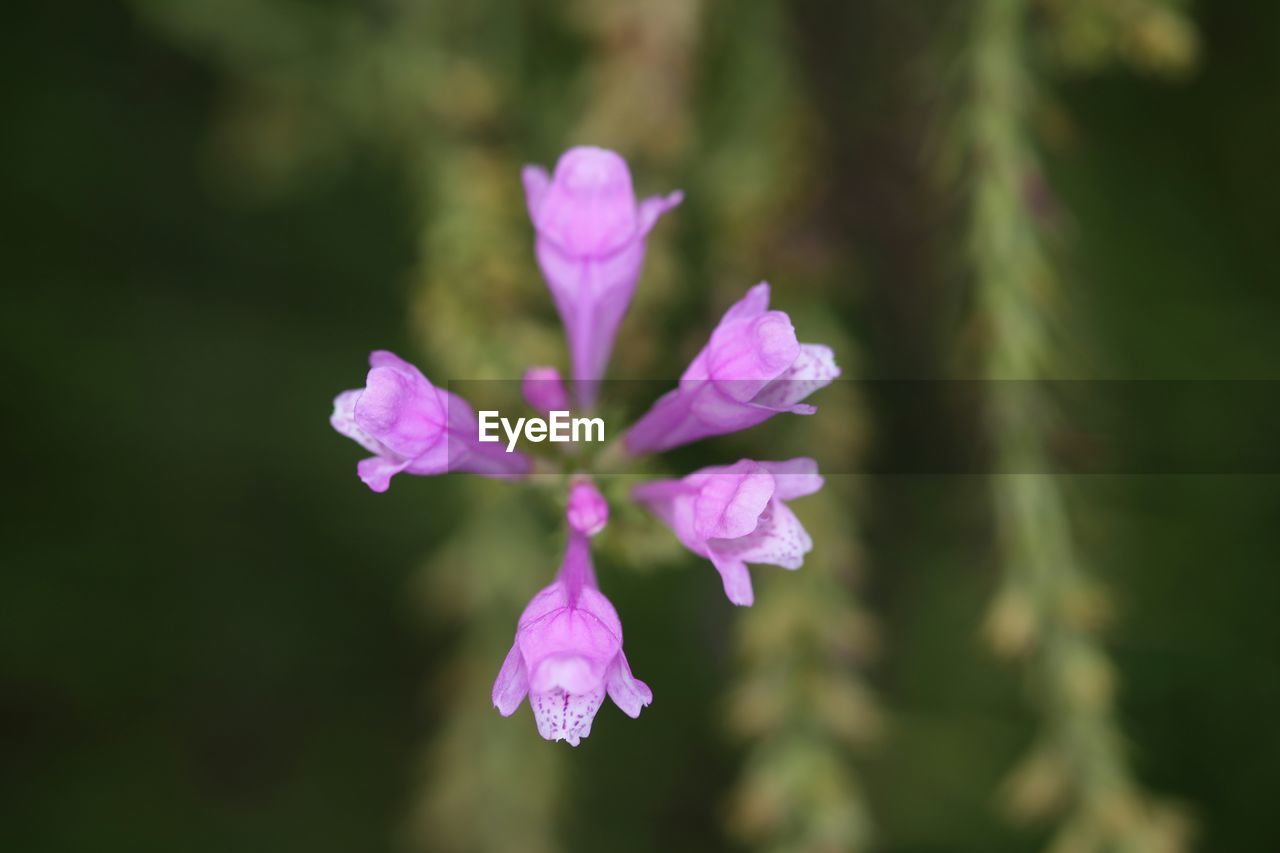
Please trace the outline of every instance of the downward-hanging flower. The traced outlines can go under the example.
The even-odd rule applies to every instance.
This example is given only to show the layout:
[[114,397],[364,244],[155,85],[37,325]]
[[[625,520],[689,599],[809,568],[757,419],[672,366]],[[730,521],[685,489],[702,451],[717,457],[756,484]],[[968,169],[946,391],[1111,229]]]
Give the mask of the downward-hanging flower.
[[706,345],[685,371],[677,388],[661,397],[626,434],[626,449],[635,454],[662,451],[709,436],[730,433],[754,426],[781,412],[809,415],[816,412],[816,407],[799,402],[816,390],[825,386],[841,374],[830,348],[820,344],[800,344],[787,313],[768,310],[770,292],[768,283],[760,283],[726,312]]
[[[624,713],[635,719],[652,700],[650,688],[633,676],[622,648],[622,627],[615,609],[597,587],[591,560],[588,533],[572,528],[563,563],[556,580],[537,594],[520,617],[514,643],[496,679],[492,693],[493,704],[504,717],[514,713],[528,694],[540,735],[550,741],[566,740],[573,747],[589,734],[593,721],[607,694]],[[596,497],[580,491],[582,501],[594,503]]]
[[627,163],[618,154],[604,149],[584,146],[570,149],[561,156],[552,176],[539,166],[526,166],[522,174],[529,213],[537,232],[536,256],[553,296],[568,338],[575,392],[580,404],[588,408],[594,403],[598,382],[604,375],[616,332],[631,300],[643,266],[646,235],[662,214],[679,204],[683,195],[678,191],[637,203]]
[[802,567],[804,555],[812,549],[812,540],[785,502],[817,492],[824,484],[814,460],[803,457],[780,462],[758,462],[744,459],[732,465],[704,468],[679,480],[666,480],[643,484],[633,488],[634,499],[646,505],[673,530],[682,543],[694,553],[710,560],[721,576],[726,595],[735,605],[752,605],[755,596],[746,563],[777,565],[790,570]]
[[370,356],[365,388],[345,391],[336,397],[330,422],[335,429],[377,455],[357,463],[358,477],[377,493],[387,491],[392,476],[403,471],[421,476],[461,471],[502,478],[522,476],[530,470],[529,458],[519,453],[506,453],[503,446],[478,442],[478,423],[473,409],[461,397],[433,386],[417,368],[388,351],[374,351]]

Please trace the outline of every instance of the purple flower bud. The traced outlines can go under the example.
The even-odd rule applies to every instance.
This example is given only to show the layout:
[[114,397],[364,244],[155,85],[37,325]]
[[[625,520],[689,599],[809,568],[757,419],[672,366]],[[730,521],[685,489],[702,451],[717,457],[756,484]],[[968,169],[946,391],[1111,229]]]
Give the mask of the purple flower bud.
[[828,346],[799,343],[787,313],[769,310],[769,285],[761,282],[726,312],[706,345],[685,371],[677,388],[661,397],[629,430],[624,441],[630,453],[659,452],[709,436],[729,433],[755,426],[778,413],[813,414],[817,408],[800,402],[814,391],[828,384],[841,373]]
[[566,411],[570,409],[567,393],[558,371],[553,367],[531,367],[524,373],[521,389],[525,400],[530,407],[544,414],[554,411]]
[[789,569],[800,569],[804,556],[813,548],[811,539],[785,501],[817,492],[824,485],[814,460],[803,457],[781,462],[757,462],[744,459],[733,465],[704,468],[679,480],[668,480],[638,485],[632,495],[666,523],[690,551],[711,561],[721,576],[726,596],[736,605],[751,606],[755,597],[746,563],[770,564]]
[[573,747],[589,734],[595,716],[607,694],[628,717],[637,718],[642,708],[652,702],[652,692],[644,683],[634,678],[622,648],[622,626],[615,610],[596,585],[587,536],[572,531],[557,581],[538,592],[520,617],[514,643],[496,679],[492,693],[493,704],[504,717],[512,715],[528,694],[540,735],[550,741],[566,740]]
[[571,529],[588,537],[593,537],[605,528],[610,513],[607,502],[591,480],[580,480],[572,485],[568,498],[567,517]]
[[434,387],[417,368],[388,351],[376,351],[370,354],[370,366],[365,388],[346,391],[336,397],[330,422],[336,431],[356,441],[376,455],[357,464],[358,475],[375,493],[387,491],[391,477],[400,472],[423,475],[465,471],[498,478],[518,477],[529,472],[531,462],[521,453],[507,453],[500,444],[479,443],[477,418],[471,407],[457,395]]
[[598,382],[603,377],[618,327],[632,297],[643,265],[646,235],[662,214],[679,204],[683,196],[678,190],[666,196],[649,198],[637,204],[626,162],[614,152],[594,147],[575,147],[563,153],[552,176],[538,166],[526,166],[522,174],[529,213],[537,233],[536,254],[567,333],[576,397],[585,408],[594,403]]

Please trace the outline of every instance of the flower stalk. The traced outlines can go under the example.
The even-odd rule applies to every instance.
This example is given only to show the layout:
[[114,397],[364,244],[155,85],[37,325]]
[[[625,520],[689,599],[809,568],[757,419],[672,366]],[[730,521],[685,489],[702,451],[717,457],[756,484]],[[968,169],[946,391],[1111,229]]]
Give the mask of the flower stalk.
[[1186,823],[1176,811],[1154,800],[1139,784],[1125,751],[1114,702],[1114,670],[1097,632],[1107,604],[1086,570],[1075,539],[1062,479],[1051,473],[1047,436],[1053,422],[1052,402],[1034,383],[1054,377],[1056,353],[1048,317],[1056,282],[1033,207],[1031,188],[1045,185],[1027,127],[1035,91],[1023,52],[1028,3],[1023,0],[980,0],[973,12],[969,157],[972,171],[968,241],[984,347],[982,372],[990,390],[987,413],[994,451],[991,491],[997,547],[1003,575],[985,627],[995,651],[1020,660],[1040,718],[1036,744],[1006,781],[1003,799],[1011,817],[1024,821],[1057,819],[1050,850],[1078,853],[1136,853],[1183,850],[1186,843]]

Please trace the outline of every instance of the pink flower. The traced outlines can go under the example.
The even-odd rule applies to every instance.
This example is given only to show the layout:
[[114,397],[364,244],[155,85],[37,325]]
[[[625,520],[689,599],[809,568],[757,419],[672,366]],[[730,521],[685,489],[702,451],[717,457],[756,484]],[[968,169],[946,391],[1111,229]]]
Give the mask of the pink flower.
[[726,312],[706,345],[685,371],[677,388],[661,397],[628,431],[625,441],[627,449],[635,454],[662,451],[709,436],[734,432],[759,424],[778,413],[813,414],[817,408],[800,402],[814,391],[825,386],[840,374],[830,347],[799,343],[787,313],[768,310],[770,285],[761,282]]
[[622,711],[634,719],[653,697],[646,684],[634,678],[622,649],[622,630],[618,615],[606,597],[597,589],[587,536],[572,531],[558,578],[536,595],[520,617],[514,643],[496,679],[492,694],[493,703],[503,716],[511,716],[528,694],[540,735],[550,741],[566,740],[573,747],[590,733],[592,722],[607,694]]
[[364,389],[349,390],[337,395],[330,421],[336,431],[358,442],[376,456],[358,462],[358,475],[375,493],[387,491],[391,477],[401,471],[422,476],[463,470],[492,477],[516,477],[528,473],[531,462],[521,453],[506,453],[501,444],[479,443],[477,419],[471,407],[458,396],[433,386],[417,368],[388,351],[376,351],[370,354],[370,368]]
[[679,480],[668,480],[638,485],[632,495],[665,522],[690,551],[711,561],[721,576],[726,595],[735,605],[752,605],[754,594],[746,563],[777,565],[790,570],[802,567],[804,555],[811,551],[813,542],[785,501],[817,492],[824,485],[814,460],[803,457],[781,462],[757,462],[744,459],[730,466],[704,468]]
[[527,369],[522,379],[521,390],[525,400],[530,407],[544,414],[554,411],[566,411],[570,409],[567,393],[558,371],[553,367],[532,367]]
[[529,213],[537,233],[535,255],[549,285],[568,337],[575,391],[584,408],[594,404],[597,385],[604,374],[618,326],[632,298],[643,265],[646,235],[662,214],[679,204],[683,196],[678,190],[664,197],[651,197],[637,204],[626,162],[615,152],[593,147],[575,147],[563,153],[552,176],[538,166],[526,166],[522,174]]

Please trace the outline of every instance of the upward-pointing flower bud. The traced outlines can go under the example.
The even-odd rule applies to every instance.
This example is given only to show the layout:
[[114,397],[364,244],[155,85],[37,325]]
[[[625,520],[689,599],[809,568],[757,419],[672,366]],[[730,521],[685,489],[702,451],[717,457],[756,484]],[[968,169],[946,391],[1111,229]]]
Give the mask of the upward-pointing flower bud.
[[536,256],[552,293],[566,331],[577,398],[585,408],[594,403],[598,382],[604,375],[616,332],[631,300],[643,266],[646,235],[662,214],[679,204],[683,196],[678,190],[664,197],[651,197],[637,204],[626,162],[613,151],[586,146],[569,149],[562,155],[552,176],[538,166],[527,166],[522,173],[529,213],[537,233]]
[[553,367],[532,367],[526,370],[522,380],[521,388],[525,401],[534,409],[544,414],[554,411],[565,411],[570,408],[567,393],[558,371]]
[[589,480],[582,480],[575,483],[570,490],[567,511],[567,519],[571,529],[591,538],[604,529],[608,521],[609,511],[607,502],[596,486]]

